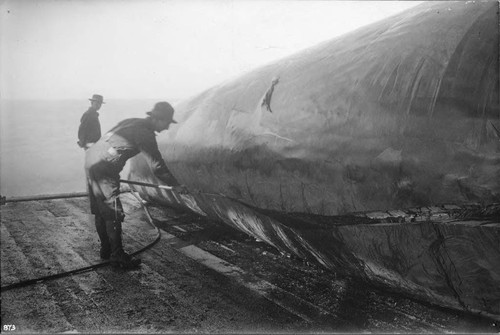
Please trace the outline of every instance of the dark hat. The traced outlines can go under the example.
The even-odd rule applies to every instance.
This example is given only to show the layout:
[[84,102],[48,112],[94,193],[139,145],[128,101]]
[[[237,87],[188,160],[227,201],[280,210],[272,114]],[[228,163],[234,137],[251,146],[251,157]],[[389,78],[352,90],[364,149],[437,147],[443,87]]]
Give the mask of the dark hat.
[[152,111],[147,112],[148,115],[156,117],[160,119],[171,120],[172,123],[176,123],[178,122],[173,119],[174,110],[172,106],[167,102],[160,102],[156,103]]
[[95,94],[92,96],[93,97],[88,100],[92,101],[97,101],[103,104],[104,104],[103,100],[103,96],[101,95]]

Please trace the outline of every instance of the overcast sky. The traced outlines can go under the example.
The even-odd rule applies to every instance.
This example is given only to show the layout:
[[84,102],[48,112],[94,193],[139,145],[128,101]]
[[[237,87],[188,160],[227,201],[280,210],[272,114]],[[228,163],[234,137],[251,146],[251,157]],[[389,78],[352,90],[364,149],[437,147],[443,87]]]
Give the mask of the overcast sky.
[[414,6],[420,2],[392,1],[284,1],[214,0],[210,1],[140,0],[16,0],[10,1],[0,0],[0,49],[1,99],[79,99],[101,92],[107,99],[120,98],[156,98],[183,99],[244,72]]

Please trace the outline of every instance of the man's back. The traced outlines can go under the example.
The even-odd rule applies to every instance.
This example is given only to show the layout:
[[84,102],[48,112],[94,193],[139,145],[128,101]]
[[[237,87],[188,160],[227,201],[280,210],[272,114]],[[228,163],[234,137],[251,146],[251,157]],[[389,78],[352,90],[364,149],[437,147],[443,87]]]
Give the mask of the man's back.
[[[89,169],[93,165],[97,165],[101,168],[106,166],[113,171],[121,171],[128,159],[142,152],[147,160],[152,170],[158,177],[171,185],[178,185],[177,180],[172,176],[165,163],[158,148],[155,132],[149,119],[133,118],[123,120],[114,127],[108,132],[93,146],[87,151],[86,164]],[[104,166],[102,162],[103,158],[105,161]]]

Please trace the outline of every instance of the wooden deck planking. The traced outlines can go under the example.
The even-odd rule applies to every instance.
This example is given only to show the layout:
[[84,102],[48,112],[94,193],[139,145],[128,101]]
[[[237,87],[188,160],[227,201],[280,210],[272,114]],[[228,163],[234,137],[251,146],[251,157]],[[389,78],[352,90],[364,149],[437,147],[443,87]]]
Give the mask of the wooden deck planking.
[[[2,292],[2,324],[11,324],[15,325],[18,331],[27,333],[36,332],[40,329],[50,329],[55,332],[62,332],[75,329],[70,323],[69,323],[57,301],[44,284],[28,286],[22,290],[17,290]],[[2,225],[2,250],[9,250],[2,253],[2,264],[6,265],[2,270],[2,286],[18,281],[39,277],[38,273],[33,267],[29,258],[25,254],[22,249],[6,228]],[[3,276],[5,269],[9,276]]]
[[[61,332],[65,331],[96,332],[227,332],[250,331],[255,332],[298,331],[360,331],[373,328],[389,331],[419,331],[445,332],[449,329],[475,329],[473,324],[452,314],[442,313],[411,301],[399,299],[394,302],[365,288],[347,285],[345,293],[341,290],[333,295],[331,290],[325,293],[337,308],[329,310],[330,316],[315,318],[312,323],[306,322],[279,305],[281,300],[286,300],[278,294],[276,303],[272,303],[251,288],[263,273],[260,264],[242,276],[242,282],[221,271],[204,266],[200,260],[191,259],[184,251],[199,245],[210,245],[210,239],[224,233],[224,229],[211,233],[215,226],[189,215],[177,213],[169,209],[153,210],[154,219],[164,227],[181,225],[186,228],[182,240],[165,232],[159,243],[138,256],[144,261],[139,270],[127,272],[106,267],[75,276],[68,277],[2,293],[2,323],[17,323],[25,331]],[[57,273],[98,262],[99,243],[86,197],[13,203],[2,206],[2,286],[18,280],[34,278],[44,274]],[[155,240],[157,232],[148,222],[139,202],[131,194],[123,194],[122,198],[127,214],[124,225],[124,243],[127,251],[132,252]],[[237,244],[230,248],[234,260],[253,259],[258,263],[266,258],[261,255],[256,258],[254,247]],[[300,291],[295,291],[301,280],[289,288],[279,281],[277,274],[287,275],[286,264],[273,264],[269,282],[300,296]],[[355,316],[358,310],[369,315]],[[316,304],[321,301],[311,300]],[[245,277],[250,284],[244,282]]]
[[[247,292],[240,292],[236,299],[226,292],[226,282],[221,277],[174,250],[166,243],[159,243],[155,248],[155,252],[148,251],[140,256],[148,262],[142,265],[140,271],[125,272],[108,267],[75,276],[68,277],[2,293],[2,319],[12,324],[23,325],[22,330],[28,332],[46,331],[59,332],[78,330],[87,332],[120,331],[148,332],[175,331],[195,331],[201,328],[208,331],[235,330],[235,320],[240,330],[272,327],[272,320],[284,312],[261,301]],[[1,285],[70,270],[88,265],[97,261],[99,246],[93,223],[84,206],[74,205],[79,199],[16,203],[2,207],[2,274],[6,274]],[[156,238],[156,230],[145,221],[145,216],[137,203],[134,207],[127,203],[127,221],[124,225],[124,243],[129,252],[135,251]],[[269,321],[263,320],[259,307],[270,311]],[[245,305],[241,300],[250,296],[254,301],[251,307]],[[298,322],[291,316],[287,316],[290,325]],[[19,275],[15,270],[16,262],[23,271]],[[210,294],[195,294],[200,291],[211,292]],[[202,315],[194,319],[188,315]],[[125,203],[137,200],[129,199]]]

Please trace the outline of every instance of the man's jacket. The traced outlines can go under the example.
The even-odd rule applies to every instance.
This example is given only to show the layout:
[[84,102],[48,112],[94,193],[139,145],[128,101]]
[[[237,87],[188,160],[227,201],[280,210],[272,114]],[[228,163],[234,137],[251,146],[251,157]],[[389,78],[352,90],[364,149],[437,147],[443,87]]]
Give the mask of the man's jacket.
[[99,114],[94,109],[90,108],[82,115],[78,132],[78,142],[79,146],[83,148],[87,148],[87,144],[96,142],[100,139],[101,135],[101,128],[99,120]]
[[153,173],[161,180],[171,186],[180,185],[175,178],[170,172],[165,163],[158,148],[155,132],[148,119],[132,118],[121,121],[118,124],[102,137],[99,143],[104,142],[108,145],[106,146],[97,145],[88,150],[102,150],[107,149],[106,159],[108,166],[116,171],[121,171],[128,159],[142,152],[149,164]]

